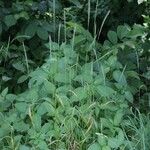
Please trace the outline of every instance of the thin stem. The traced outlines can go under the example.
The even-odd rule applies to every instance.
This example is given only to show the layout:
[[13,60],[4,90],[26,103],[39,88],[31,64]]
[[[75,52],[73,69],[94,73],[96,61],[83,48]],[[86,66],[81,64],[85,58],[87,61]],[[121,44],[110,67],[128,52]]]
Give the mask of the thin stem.
[[24,43],[23,41],[23,47],[25,59],[27,71],[27,74],[29,74],[29,67],[27,55]]

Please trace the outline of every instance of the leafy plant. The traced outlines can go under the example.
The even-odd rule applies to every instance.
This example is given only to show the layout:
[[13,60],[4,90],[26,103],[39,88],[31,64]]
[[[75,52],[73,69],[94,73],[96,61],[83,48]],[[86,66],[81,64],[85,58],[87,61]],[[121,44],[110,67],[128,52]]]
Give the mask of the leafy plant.
[[[139,37],[144,35],[145,28],[135,25],[132,29],[127,26],[118,26],[117,33],[111,30],[108,34],[108,40],[102,45],[98,44],[88,31],[82,28],[80,25],[69,22],[68,25],[68,32],[73,32],[72,38],[66,43],[59,44],[51,41],[45,45],[50,48],[50,56],[42,66],[33,71],[28,74],[29,78],[28,89],[18,95],[9,94],[8,87],[1,92],[0,100],[1,120],[0,125],[1,149],[46,149],[89,149],[130,149],[132,144],[136,148],[136,143],[132,138],[130,141],[130,136],[134,138],[136,133],[134,132],[129,134],[125,131],[129,130],[129,127],[121,123],[129,121],[128,116],[132,117],[133,113],[131,113],[129,104],[134,105],[135,95],[139,91],[139,87],[143,84],[140,80],[139,73],[136,72],[137,64],[129,56],[129,51],[133,53],[137,46],[141,45]],[[128,51],[128,57],[129,60],[125,63],[124,59],[119,59],[123,51]],[[149,130],[147,128],[145,131],[148,136]],[[149,145],[145,145],[145,149],[149,147]],[[138,86],[134,84],[138,82]],[[136,129],[140,132],[139,128]],[[134,123],[136,124],[136,119]]]

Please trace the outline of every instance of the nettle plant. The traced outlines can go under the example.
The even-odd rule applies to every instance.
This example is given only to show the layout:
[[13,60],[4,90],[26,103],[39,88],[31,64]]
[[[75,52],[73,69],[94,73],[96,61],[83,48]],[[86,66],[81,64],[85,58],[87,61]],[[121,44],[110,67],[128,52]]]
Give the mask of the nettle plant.
[[[68,25],[68,32],[73,32],[73,35],[68,42],[60,44],[51,41],[45,45],[50,49],[50,56],[42,66],[29,74],[29,78],[28,89],[19,95],[9,94],[8,87],[2,91],[0,97],[0,149],[14,149],[24,150],[37,149],[41,150],[58,149],[71,149],[75,150],[80,149],[96,150],[125,149],[130,149],[132,144],[136,149],[140,149],[143,147],[140,137],[137,142],[130,140],[134,132],[125,133],[124,131],[128,129],[128,126],[122,127],[123,120],[124,121],[128,122],[128,116],[132,115],[129,108],[129,104],[133,104],[134,99],[133,96],[139,89],[137,88],[142,85],[138,74],[135,66],[133,57],[125,63],[120,57],[123,52],[129,51],[127,57],[130,53],[132,54],[138,45],[136,42],[139,36],[143,36],[143,28],[136,26],[132,29],[127,26],[118,26],[117,33],[113,31],[108,32],[108,40],[102,45],[98,44],[91,34],[78,25],[70,22]],[[135,67],[135,71],[134,72],[132,67]]]

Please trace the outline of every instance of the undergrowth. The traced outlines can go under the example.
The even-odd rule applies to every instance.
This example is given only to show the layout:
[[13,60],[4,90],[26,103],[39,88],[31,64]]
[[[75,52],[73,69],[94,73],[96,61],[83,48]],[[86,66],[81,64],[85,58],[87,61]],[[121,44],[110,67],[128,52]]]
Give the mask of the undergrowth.
[[[84,1],[76,0],[62,1],[52,0],[37,2],[32,0],[21,2],[17,1],[7,2],[0,1],[0,16],[2,13],[2,20],[0,20],[0,79],[0,150],[150,150],[150,97],[149,86],[150,72],[149,67],[150,61],[149,57],[150,47],[150,31],[149,2],[139,1],[114,1],[92,0]],[[129,17],[128,23],[136,21],[140,18],[143,11],[145,5],[144,24],[135,24],[131,26],[127,24],[120,25]],[[133,8],[137,8],[138,12],[133,12],[132,16],[136,16],[138,18],[131,19],[128,13],[129,5]],[[110,30],[106,34],[107,26],[111,26],[114,30]],[[126,14],[122,14],[126,8]],[[125,3],[127,6],[122,9]],[[99,44],[99,40],[104,42]],[[116,25],[119,25],[115,30]]]
[[[108,39],[102,44],[97,43],[96,37],[93,38],[90,33],[79,25],[68,21],[67,26],[67,33],[74,33],[67,42],[60,44],[51,40],[45,45],[49,50],[49,56],[43,65],[34,71],[28,70],[26,78],[22,77],[18,79],[18,83],[22,83],[28,80],[28,88],[23,92],[19,94],[15,94],[9,93],[9,89],[5,88],[1,93],[0,98],[0,149],[5,150],[54,150],[112,150],[148,150],[150,147],[149,141],[150,133],[150,126],[149,113],[145,113],[144,109],[137,107],[142,101],[142,95],[137,98],[134,96],[138,93],[146,90],[146,86],[141,79],[140,72],[141,72],[139,59],[140,55],[140,49],[146,41],[146,30],[143,26],[135,25],[132,29],[127,25],[118,27],[116,31],[109,31],[107,35]],[[28,59],[24,48],[25,60],[25,65],[28,69]],[[148,103],[147,98],[143,101]],[[144,112],[141,113],[139,109]]]

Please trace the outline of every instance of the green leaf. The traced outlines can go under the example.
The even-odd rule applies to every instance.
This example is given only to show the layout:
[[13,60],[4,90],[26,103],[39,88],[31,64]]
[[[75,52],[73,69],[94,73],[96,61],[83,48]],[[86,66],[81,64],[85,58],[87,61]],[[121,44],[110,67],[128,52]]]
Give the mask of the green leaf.
[[6,88],[2,91],[1,96],[4,97],[7,95],[8,91],[8,87]]
[[28,78],[28,76],[27,75],[23,75],[20,77],[19,78],[17,81],[18,84],[25,82]]
[[44,83],[44,89],[46,92],[46,93],[50,94],[54,94],[54,93],[56,89],[55,85],[50,82],[46,80]]
[[24,102],[18,102],[20,103],[16,103],[15,106],[18,111],[24,113],[26,112],[28,108],[28,104]]
[[81,9],[82,7],[81,3],[77,0],[68,0],[75,5],[77,7]]
[[38,146],[39,149],[42,150],[49,150],[47,143],[44,141],[39,141]]
[[21,145],[19,148],[19,150],[31,150],[29,147],[25,145]]
[[120,144],[119,140],[116,138],[109,138],[108,141],[108,145],[112,148],[116,149],[119,148]]
[[108,39],[114,44],[117,44],[118,40],[116,32],[112,31],[109,31],[107,35]]
[[16,24],[17,22],[17,21],[13,15],[9,15],[5,17],[4,20],[5,24],[9,27],[10,27]]
[[0,138],[3,138],[8,135],[11,131],[11,126],[10,125],[5,123],[6,124],[1,125],[0,130]]
[[138,3],[139,5],[142,4],[142,3],[148,1],[146,0],[138,0]]
[[101,150],[100,145],[97,143],[93,143],[92,146],[91,144],[87,150]]
[[39,89],[35,87],[36,88],[32,88],[22,94],[24,94],[24,96],[21,96],[26,98],[26,101],[30,102],[34,102],[38,100],[39,94],[38,96]]
[[132,93],[130,91],[126,91],[125,93],[125,97],[129,102],[133,103],[133,98],[134,100]]
[[73,92],[74,94],[71,98],[72,101],[77,101],[80,100],[78,101],[85,99],[86,98],[88,93],[87,92],[85,88],[83,87],[80,87],[76,88]]
[[50,42],[45,44],[45,45],[47,48],[52,50],[53,51],[58,51],[59,49],[59,44],[55,42],[51,42],[53,41]]
[[144,27],[141,25],[137,25],[136,23],[133,27],[133,30],[130,31],[129,36],[131,38],[133,38],[142,37],[145,33]]
[[126,85],[127,83],[126,78],[123,73],[119,70],[117,70],[113,72],[113,78],[119,83],[123,85]]
[[105,146],[107,143],[107,139],[105,135],[100,133],[97,133],[98,137],[98,142],[101,146]]
[[13,125],[13,126],[16,131],[23,132],[27,131],[29,128],[29,124],[25,124],[23,121],[19,122],[17,122],[15,121]]
[[34,114],[33,118],[32,116],[32,121],[33,125],[36,130],[40,130],[41,128],[41,122],[42,124],[41,120],[41,116],[40,115],[36,113],[37,114]]
[[6,82],[10,80],[11,80],[11,78],[7,76],[2,76],[2,80]]
[[38,27],[37,34],[39,37],[40,38],[44,40],[47,40],[49,35],[48,34],[48,33],[44,28],[40,27]]
[[25,31],[25,35],[30,36],[31,39],[35,34],[37,30],[37,25],[33,22],[31,23],[26,27]]
[[109,57],[107,61],[108,65],[111,67],[115,67],[117,62],[117,56],[115,56],[113,55]]
[[108,97],[115,93],[115,91],[111,88],[107,86],[102,85],[98,85],[100,86],[97,86],[97,92],[103,97]]
[[119,110],[118,110],[115,115],[114,118],[114,124],[115,126],[119,126],[120,122],[121,123],[123,115],[123,112]]
[[54,76],[56,77],[54,78],[56,82],[65,83],[69,83],[70,82],[69,78],[69,74],[67,73],[58,73]]
[[39,116],[40,114],[40,116],[46,113],[49,113],[50,115],[54,115],[55,111],[54,107],[49,103],[48,102],[44,102],[37,107],[37,112]]
[[111,147],[107,146],[104,146],[103,145],[102,150],[111,150]]
[[18,61],[20,62],[16,62],[11,65],[17,70],[22,71],[20,72],[25,72],[26,69],[22,62]]
[[15,15],[15,17],[17,20],[21,18],[23,18],[27,20],[29,19],[29,15],[28,15],[27,11],[24,11],[20,12],[20,13]]
[[118,149],[124,142],[124,134],[122,130],[120,128],[118,131],[118,135],[116,137],[110,138],[108,140],[108,146],[109,146],[114,149]]
[[139,81],[140,79],[138,73],[135,71],[126,71],[126,75],[129,77],[138,79]]
[[126,27],[128,26],[126,26],[121,25],[117,27],[117,34],[119,38],[119,39],[123,39],[125,36],[126,38],[126,36],[129,32],[128,28]]

